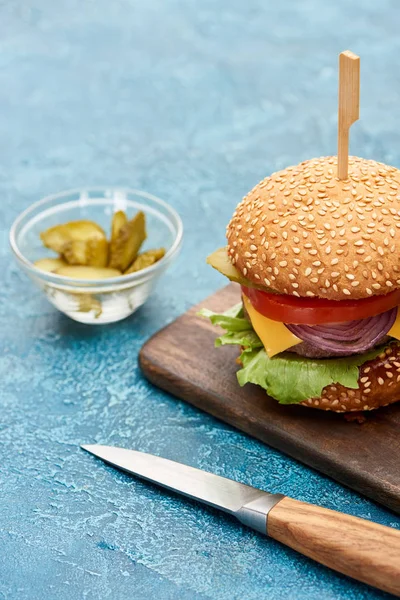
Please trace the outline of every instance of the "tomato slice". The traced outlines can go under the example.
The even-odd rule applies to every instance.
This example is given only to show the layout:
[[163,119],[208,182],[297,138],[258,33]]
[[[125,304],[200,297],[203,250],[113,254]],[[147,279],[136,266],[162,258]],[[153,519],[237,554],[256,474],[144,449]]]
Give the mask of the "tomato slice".
[[371,317],[396,307],[400,304],[400,289],[385,295],[356,300],[345,300],[337,301],[320,298],[299,298],[294,296],[282,294],[273,294],[252,288],[241,286],[242,291],[249,299],[254,308],[263,315],[273,320],[291,324],[303,324],[314,325],[324,323],[336,323]]

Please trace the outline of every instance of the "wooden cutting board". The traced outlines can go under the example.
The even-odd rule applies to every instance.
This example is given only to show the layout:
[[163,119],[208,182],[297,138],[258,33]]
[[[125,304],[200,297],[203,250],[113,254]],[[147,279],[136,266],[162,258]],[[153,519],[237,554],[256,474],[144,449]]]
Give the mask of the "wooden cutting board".
[[218,329],[207,320],[196,316],[196,312],[202,307],[222,312],[240,300],[239,287],[232,283],[191,309],[171,324],[154,335],[142,348],[140,354],[140,365],[147,378],[157,386],[299,460],[344,484],[400,513],[400,404],[367,413],[367,421],[362,424],[346,421],[342,415],[294,405],[282,406],[266,395],[262,389],[249,384],[242,388],[238,385],[235,373],[239,367],[235,362],[239,352],[236,347],[213,348]]

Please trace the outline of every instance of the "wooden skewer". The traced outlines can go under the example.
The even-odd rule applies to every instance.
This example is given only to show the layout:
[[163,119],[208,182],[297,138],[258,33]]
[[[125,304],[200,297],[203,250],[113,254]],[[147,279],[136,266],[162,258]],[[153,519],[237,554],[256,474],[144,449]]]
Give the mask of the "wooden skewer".
[[348,175],[349,133],[349,130],[352,124],[359,119],[360,76],[360,57],[349,51],[344,51],[339,56],[339,94],[338,117],[338,152],[337,173],[339,180],[347,179]]

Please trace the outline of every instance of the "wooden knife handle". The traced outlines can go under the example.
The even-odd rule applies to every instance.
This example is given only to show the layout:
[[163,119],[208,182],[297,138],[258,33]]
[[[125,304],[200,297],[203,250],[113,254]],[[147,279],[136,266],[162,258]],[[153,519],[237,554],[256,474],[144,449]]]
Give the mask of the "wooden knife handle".
[[284,497],[271,510],[268,515],[268,534],[273,538],[320,563],[339,572],[384,591],[400,596],[400,531],[359,518]]

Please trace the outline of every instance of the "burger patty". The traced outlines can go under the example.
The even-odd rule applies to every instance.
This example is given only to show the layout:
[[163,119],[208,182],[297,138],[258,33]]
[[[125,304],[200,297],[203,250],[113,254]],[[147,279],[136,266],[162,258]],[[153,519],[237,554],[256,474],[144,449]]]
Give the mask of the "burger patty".
[[[308,342],[303,342],[291,347],[286,351],[308,358],[316,358],[314,359],[323,358],[343,357],[347,356],[341,353],[337,353],[330,351],[324,350]],[[384,344],[389,342],[392,338],[386,335],[379,342],[376,346],[380,346]],[[350,352],[348,356],[354,354]]]

